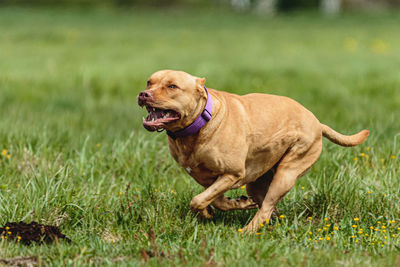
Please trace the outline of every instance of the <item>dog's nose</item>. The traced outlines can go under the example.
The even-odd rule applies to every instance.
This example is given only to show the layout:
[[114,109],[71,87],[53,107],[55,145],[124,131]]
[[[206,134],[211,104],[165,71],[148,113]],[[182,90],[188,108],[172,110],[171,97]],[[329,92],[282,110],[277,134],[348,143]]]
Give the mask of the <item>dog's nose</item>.
[[147,101],[152,98],[152,96],[151,92],[147,91],[143,91],[139,93],[138,98],[138,104],[141,106],[143,106],[146,102]]

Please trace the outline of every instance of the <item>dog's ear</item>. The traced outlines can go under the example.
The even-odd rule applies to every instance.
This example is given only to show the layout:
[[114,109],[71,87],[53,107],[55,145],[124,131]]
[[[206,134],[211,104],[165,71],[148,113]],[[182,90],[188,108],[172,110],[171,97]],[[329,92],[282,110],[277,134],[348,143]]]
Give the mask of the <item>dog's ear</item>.
[[201,85],[202,88],[205,84],[206,79],[204,78],[197,78],[197,82]]

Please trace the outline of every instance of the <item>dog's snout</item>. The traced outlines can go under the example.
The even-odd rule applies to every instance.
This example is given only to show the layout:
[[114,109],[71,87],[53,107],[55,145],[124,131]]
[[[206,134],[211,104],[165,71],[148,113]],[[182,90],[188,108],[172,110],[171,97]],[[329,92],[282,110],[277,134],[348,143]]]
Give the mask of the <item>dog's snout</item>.
[[138,104],[141,106],[143,106],[146,102],[147,101],[152,98],[152,96],[151,92],[147,91],[143,91],[139,93],[138,98]]
[[144,98],[149,98],[151,96],[150,92],[146,91],[142,91],[139,95],[139,97]]

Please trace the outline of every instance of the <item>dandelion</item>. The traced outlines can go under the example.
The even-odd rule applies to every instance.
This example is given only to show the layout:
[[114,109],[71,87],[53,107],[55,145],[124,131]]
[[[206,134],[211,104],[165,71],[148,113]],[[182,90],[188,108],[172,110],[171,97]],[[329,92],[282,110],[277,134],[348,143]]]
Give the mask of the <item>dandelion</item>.
[[270,219],[266,219],[266,224],[269,224],[270,223]]
[[358,239],[354,242],[358,243]]
[[262,223],[260,223],[260,227],[264,227],[264,224]]
[[382,230],[383,233],[386,233],[386,230]]
[[332,225],[328,224],[327,223],[326,227],[330,227]]
[[353,228],[357,228],[357,225],[352,225]]
[[302,190],[304,190],[304,187],[301,187]]
[[400,231],[400,227],[398,228],[396,229]]
[[311,241],[313,239],[310,238],[307,240]]
[[366,153],[365,158],[368,159],[369,157],[368,153],[367,155]]
[[319,232],[323,229],[320,228],[318,228],[317,231]]
[[324,226],[323,230],[327,230],[326,226],[325,228]]
[[354,234],[352,237],[351,235],[351,238],[355,238]]
[[324,218],[324,221],[328,221],[328,218]]
[[371,245],[374,246],[375,244],[376,243],[372,242]]
[[119,192],[119,195],[122,195],[122,192]]
[[359,218],[355,217],[357,218],[354,218],[354,221],[357,221],[355,222],[359,221]]
[[155,192],[158,192],[158,189],[154,189]]
[[6,236],[1,236],[1,239],[4,239],[5,237]]
[[366,192],[369,194],[371,194],[371,191]]
[[328,237],[327,235],[326,240],[329,241],[330,239],[329,235]]
[[242,233],[244,231],[242,229],[238,229],[238,232]]
[[363,234],[363,231],[359,231],[358,234]]
[[170,190],[171,193],[174,194],[175,194],[175,191],[174,190]]
[[321,241],[325,238],[320,237],[319,240],[321,240]]
[[307,233],[310,235],[314,234],[310,231],[310,232]]
[[392,155],[391,158],[394,159],[397,157],[394,155]]
[[382,229],[386,229],[386,226],[384,225],[382,225]]
[[365,156],[365,153],[361,153],[360,156],[363,157]]
[[285,218],[285,214],[284,216],[283,214],[278,217],[282,219]]
[[257,231],[256,235],[260,235],[262,233],[258,232]]
[[370,48],[371,50],[371,51],[377,54],[383,54],[387,53],[389,49],[388,46],[383,40],[377,39],[376,41],[375,39]]
[[18,243],[19,241],[20,243],[21,237],[22,236],[17,236]]
[[99,149],[101,146],[101,144],[99,143],[96,145]]
[[381,247],[383,248],[384,246],[382,243]]
[[8,230],[7,234],[10,235],[13,233],[9,231]]
[[6,225],[5,229],[8,230],[11,228],[7,226]]
[[3,155],[1,156],[6,156],[7,152],[7,150],[5,149],[3,149],[1,154]]
[[359,159],[356,157],[354,157],[353,160],[356,161]]
[[379,224],[381,224],[381,221],[376,222]]
[[384,163],[384,159],[382,157],[380,160],[381,163]]
[[333,230],[337,231],[339,229],[336,225],[334,228],[333,226]]
[[312,217],[311,216],[306,219],[311,220],[312,220]]
[[372,230],[375,228],[372,226],[368,227]]
[[241,186],[241,189],[245,189],[247,187],[245,186]]
[[366,234],[364,235],[367,237],[370,235]]
[[8,160],[9,159],[11,158],[11,154],[9,154],[6,156]]

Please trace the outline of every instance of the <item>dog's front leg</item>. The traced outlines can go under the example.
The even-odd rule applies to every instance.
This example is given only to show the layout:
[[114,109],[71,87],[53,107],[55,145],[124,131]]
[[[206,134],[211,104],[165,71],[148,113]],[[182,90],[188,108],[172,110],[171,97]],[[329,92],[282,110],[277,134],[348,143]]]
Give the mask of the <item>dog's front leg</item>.
[[190,203],[190,207],[193,212],[198,213],[203,217],[208,219],[212,218],[212,213],[206,208],[222,194],[229,190],[239,181],[241,177],[228,174],[225,174],[218,177],[216,181],[203,192],[198,195],[194,197]]

